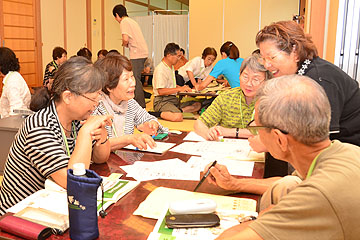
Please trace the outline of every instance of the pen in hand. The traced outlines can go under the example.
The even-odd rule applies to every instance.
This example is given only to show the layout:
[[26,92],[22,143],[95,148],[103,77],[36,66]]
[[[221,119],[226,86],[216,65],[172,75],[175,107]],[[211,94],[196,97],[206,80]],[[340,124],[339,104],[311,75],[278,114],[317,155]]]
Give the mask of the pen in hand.
[[207,171],[203,176],[197,185],[194,190],[195,193],[198,188],[199,188],[206,178],[210,173],[210,169],[216,165],[217,161],[215,160],[210,166]]

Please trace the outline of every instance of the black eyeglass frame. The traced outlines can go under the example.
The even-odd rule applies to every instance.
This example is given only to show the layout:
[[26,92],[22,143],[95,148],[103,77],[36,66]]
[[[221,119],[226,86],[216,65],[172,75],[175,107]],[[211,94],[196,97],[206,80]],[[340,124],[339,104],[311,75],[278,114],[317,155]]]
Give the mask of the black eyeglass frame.
[[250,131],[250,133],[254,135],[254,136],[258,135],[258,130],[266,128],[271,129],[277,129],[284,134],[290,134],[287,131],[280,129],[276,127],[268,126],[250,126],[250,124],[254,122],[254,119],[248,123],[246,127],[246,129]]

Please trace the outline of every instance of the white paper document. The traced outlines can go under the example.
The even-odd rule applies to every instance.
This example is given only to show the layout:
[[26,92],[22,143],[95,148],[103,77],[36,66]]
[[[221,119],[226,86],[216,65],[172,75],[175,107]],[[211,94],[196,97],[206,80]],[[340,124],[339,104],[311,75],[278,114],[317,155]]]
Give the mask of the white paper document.
[[183,140],[186,141],[206,141],[206,139],[205,139],[196,133],[192,131],[190,132],[189,132]]
[[124,149],[135,150],[147,152],[157,153],[161,154],[165,152],[171,148],[175,145],[177,145],[174,143],[160,142],[156,142],[156,147],[152,149],[149,147],[145,150],[141,150],[136,148],[135,146],[131,145],[131,144],[125,147],[124,148]]
[[223,158],[216,159],[208,157],[209,158],[203,157],[199,157],[193,156],[187,161],[187,165],[192,169],[197,169],[197,171],[204,171],[205,167],[210,163],[217,159],[217,163],[220,164],[225,165],[231,175],[244,176],[252,176],[254,166],[254,162],[252,161],[246,161],[227,159],[221,159]]
[[200,156],[209,155],[216,155],[216,157],[237,159],[242,160],[250,160],[249,154],[251,151],[251,147],[246,139],[233,139],[229,140],[227,139],[222,142],[209,141],[201,142],[186,142],[182,143],[175,147],[170,150],[173,152],[175,152]]
[[119,166],[127,173],[127,177],[132,177],[138,181],[146,181],[156,179],[164,179],[187,180],[193,180],[197,181],[200,177],[200,171],[196,168],[192,168],[185,162],[179,159],[168,159],[170,160],[165,160],[153,162],[138,161],[133,164],[134,165]]

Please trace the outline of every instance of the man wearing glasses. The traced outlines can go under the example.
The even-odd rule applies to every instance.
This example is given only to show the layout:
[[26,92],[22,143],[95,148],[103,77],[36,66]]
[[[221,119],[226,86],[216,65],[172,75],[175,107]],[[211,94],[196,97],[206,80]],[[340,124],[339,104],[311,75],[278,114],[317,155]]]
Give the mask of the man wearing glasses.
[[[258,92],[258,98],[255,109],[255,126],[248,127],[249,131],[259,135],[260,139],[274,157],[292,164],[298,173],[304,180],[285,196],[275,205],[264,211],[257,220],[241,224],[229,229],[222,234],[218,239],[358,239],[360,232],[358,225],[360,218],[360,192],[356,190],[360,183],[360,148],[357,146],[329,139],[329,130],[331,111],[329,101],[322,87],[308,77],[295,75],[289,75],[267,81]],[[269,188],[271,180],[267,179],[238,179],[231,177],[225,167],[218,164],[210,169],[213,178],[206,178],[210,181],[224,188],[244,192],[264,193]]]

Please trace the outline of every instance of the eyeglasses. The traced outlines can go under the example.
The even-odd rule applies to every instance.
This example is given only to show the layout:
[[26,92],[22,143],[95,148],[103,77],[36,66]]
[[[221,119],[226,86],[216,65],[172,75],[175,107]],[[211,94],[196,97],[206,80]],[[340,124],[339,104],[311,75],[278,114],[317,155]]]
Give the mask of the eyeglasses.
[[263,80],[259,80],[259,79],[255,77],[256,78],[250,78],[246,75],[242,76],[240,76],[240,80],[245,81],[243,82],[248,83],[250,80],[250,82],[253,86],[257,86],[261,84],[261,83],[265,81]]
[[277,59],[275,58],[286,49],[286,47],[282,49],[276,53],[272,56],[262,57],[261,55],[260,58],[258,60],[259,63],[263,65],[265,65],[266,62],[271,63],[275,60],[273,59]]
[[288,134],[288,132],[280,129],[276,127],[264,126],[249,126],[255,121],[253,120],[251,121],[247,124],[246,129],[250,131],[250,133],[254,135],[254,136],[260,134],[257,132],[261,129],[267,128],[270,129],[277,129],[283,133],[284,134]]
[[81,93],[73,92],[76,94],[89,100],[97,104],[99,103],[98,99],[100,95],[100,92],[98,92],[98,97],[97,95],[96,99],[94,99],[90,98],[85,95]]

